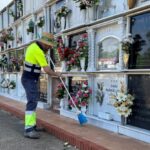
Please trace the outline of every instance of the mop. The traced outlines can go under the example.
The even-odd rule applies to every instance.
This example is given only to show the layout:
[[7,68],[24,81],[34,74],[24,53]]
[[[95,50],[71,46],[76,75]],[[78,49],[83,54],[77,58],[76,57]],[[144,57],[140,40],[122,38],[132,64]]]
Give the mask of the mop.
[[[82,125],[84,124],[87,123],[87,119],[85,115],[82,114],[82,113],[77,107],[74,101],[67,88],[64,82],[60,76],[59,78],[61,81],[67,93],[70,98],[70,100],[71,100],[73,105],[74,105],[76,111],[77,117],[78,115],[78,120],[81,126]],[[50,60],[54,68],[55,71],[55,65],[51,58],[50,59]]]

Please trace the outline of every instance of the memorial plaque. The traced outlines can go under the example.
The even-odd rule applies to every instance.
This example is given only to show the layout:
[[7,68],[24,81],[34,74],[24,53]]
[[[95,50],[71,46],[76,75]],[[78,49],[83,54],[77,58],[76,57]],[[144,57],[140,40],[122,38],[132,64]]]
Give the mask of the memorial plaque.
[[[134,39],[132,51],[131,49],[130,53],[129,64],[129,68],[134,69],[149,69],[150,67],[150,12],[147,12],[145,13],[131,17],[131,31],[133,39]],[[142,26],[142,30],[141,28]]]
[[132,108],[132,113],[130,117],[128,119],[128,124],[142,128],[150,130],[150,75],[129,75],[128,80],[128,88],[130,92],[130,93],[135,94],[135,98],[133,107]]

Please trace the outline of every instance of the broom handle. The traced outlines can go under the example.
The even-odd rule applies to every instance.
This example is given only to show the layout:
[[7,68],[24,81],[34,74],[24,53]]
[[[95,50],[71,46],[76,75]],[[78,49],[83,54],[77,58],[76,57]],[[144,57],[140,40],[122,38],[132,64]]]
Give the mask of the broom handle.
[[[67,88],[64,82],[61,77],[59,77],[61,81],[64,86],[65,89],[71,100],[76,110],[79,111],[79,110],[76,105],[74,101]],[[54,68],[55,71],[55,67],[56,68],[54,63],[52,59],[51,58],[50,56],[50,60]]]

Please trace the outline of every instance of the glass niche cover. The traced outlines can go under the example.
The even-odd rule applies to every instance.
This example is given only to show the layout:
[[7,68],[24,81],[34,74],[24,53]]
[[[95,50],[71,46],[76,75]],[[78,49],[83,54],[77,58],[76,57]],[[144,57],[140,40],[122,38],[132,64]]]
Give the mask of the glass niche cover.
[[119,42],[116,38],[110,37],[111,38],[107,38],[100,42],[98,46],[98,53],[97,57],[98,55],[97,62],[97,70],[113,70],[117,69],[119,62]]

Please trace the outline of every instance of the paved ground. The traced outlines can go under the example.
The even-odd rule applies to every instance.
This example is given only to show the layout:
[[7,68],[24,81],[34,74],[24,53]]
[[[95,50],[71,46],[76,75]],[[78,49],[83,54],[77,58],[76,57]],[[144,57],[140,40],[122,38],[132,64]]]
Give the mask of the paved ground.
[[41,133],[41,139],[36,139],[36,140],[24,138],[23,135],[23,121],[15,117],[8,113],[1,110],[0,111],[0,150],[75,150],[75,148],[71,147],[64,148],[64,142],[61,141],[45,132],[43,133]]

